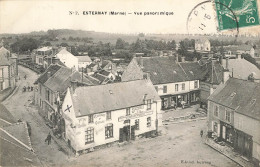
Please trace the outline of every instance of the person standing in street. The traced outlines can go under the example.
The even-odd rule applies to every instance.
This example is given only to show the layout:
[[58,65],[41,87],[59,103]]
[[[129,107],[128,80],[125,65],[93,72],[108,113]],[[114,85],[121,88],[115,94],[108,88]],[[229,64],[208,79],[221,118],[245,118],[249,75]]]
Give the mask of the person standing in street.
[[48,144],[48,146],[51,142],[51,136],[50,131],[46,139],[45,138],[45,143],[47,140]]
[[203,134],[203,130],[200,131],[200,135],[202,138]]

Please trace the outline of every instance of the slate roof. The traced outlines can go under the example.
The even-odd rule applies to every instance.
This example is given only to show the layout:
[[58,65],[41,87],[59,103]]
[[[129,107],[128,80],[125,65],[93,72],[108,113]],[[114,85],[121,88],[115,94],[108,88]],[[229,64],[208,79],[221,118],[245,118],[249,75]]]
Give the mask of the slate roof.
[[[69,81],[77,81],[82,82],[82,75],[77,71],[72,71],[71,69],[55,64],[56,65],[51,65],[45,72],[45,73],[40,76],[36,81],[35,84],[40,83],[44,85],[50,89],[50,90],[60,92],[62,93],[65,92],[70,85],[72,83]],[[83,77],[83,82],[88,85],[93,85],[93,83],[85,77]],[[48,71],[52,72],[51,73],[49,79],[48,76]]]
[[6,126],[16,122],[16,119],[14,117],[4,105],[0,103],[0,127]]
[[100,84],[103,83],[107,78],[109,81],[109,77],[108,79],[107,77],[102,75],[98,73],[96,73],[90,76],[98,80]]
[[48,79],[48,72],[50,72],[50,76],[54,75],[61,67],[61,66],[56,64],[54,65],[50,65],[46,70],[35,82],[36,84],[39,83],[44,84]]
[[98,73],[104,75],[105,76],[109,76],[110,74],[111,73],[105,70],[102,70]]
[[146,99],[153,99],[156,101],[161,100],[156,91],[153,85],[150,80],[135,80],[137,81],[132,81],[115,83],[103,85],[92,86],[84,87],[80,87],[76,88],[74,94],[71,91],[72,100],[75,113],[76,117],[78,117],[100,112],[111,111],[125,108],[143,104],[144,97],[146,93]]
[[[197,74],[201,77],[203,77],[199,80],[209,83],[211,83],[217,85],[219,85],[223,80],[223,73],[225,70],[222,65],[221,65],[219,61],[213,60],[207,60],[202,63],[199,60],[200,68],[199,70],[201,74]],[[212,79],[213,77],[213,81]],[[213,65],[213,68],[212,67]],[[213,70],[213,73],[212,71]]]
[[[233,77],[241,79],[245,79],[247,80],[249,75],[253,72],[254,72],[256,76],[254,77],[260,79],[260,70],[253,64],[244,59],[229,59],[228,62],[228,68],[231,73],[233,68]],[[226,62],[227,61],[223,60],[223,67],[226,67]]]
[[91,68],[95,66],[97,66],[97,64],[93,63],[92,63],[86,68]]
[[5,150],[0,152],[0,165],[3,166],[36,166],[40,165],[40,162],[36,155],[32,152],[32,149],[28,132],[27,126],[25,122],[21,122],[21,123],[12,124],[12,125],[2,128],[0,128],[0,136],[1,150]]
[[92,61],[89,56],[75,56],[77,57],[79,62],[92,62]]
[[150,78],[153,83],[154,84],[173,83],[177,82],[181,82],[189,80],[188,76],[186,75],[184,71],[181,67],[180,64],[175,62],[175,58],[173,57],[136,57],[138,58],[134,58],[145,73],[149,73],[150,74]]
[[208,99],[209,100],[225,106],[235,110],[235,112],[239,113],[260,121],[260,83],[253,82],[235,78],[230,78],[227,82],[220,87],[216,89],[213,93]]
[[[143,72],[148,73],[149,73],[151,81],[156,85],[157,84],[175,83],[180,82],[196,80],[202,80],[206,82],[211,83],[212,73],[212,65],[211,60],[204,60],[197,62],[176,62],[174,57],[139,57],[134,59],[135,62],[136,60],[138,64],[141,68]],[[213,61],[213,84],[219,84],[222,82],[223,78],[223,73],[224,69],[218,61]],[[140,63],[142,59],[143,63]]]
[[0,49],[0,65],[4,66],[4,65],[8,66],[14,63],[16,61],[12,59],[11,58],[10,50],[9,52],[6,48],[2,47]]

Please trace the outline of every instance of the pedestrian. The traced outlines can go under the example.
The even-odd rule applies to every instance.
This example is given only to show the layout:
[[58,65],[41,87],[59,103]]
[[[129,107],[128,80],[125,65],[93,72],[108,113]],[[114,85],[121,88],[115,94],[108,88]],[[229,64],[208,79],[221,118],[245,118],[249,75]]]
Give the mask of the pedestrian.
[[203,134],[203,130],[200,131],[200,135],[202,138]]
[[31,86],[31,91],[33,91],[33,86]]
[[45,143],[47,140],[48,144],[48,146],[51,142],[51,136],[50,131],[46,139],[45,138]]
[[23,90],[23,92],[26,92],[26,87],[24,85]]
[[27,87],[29,93],[30,90],[30,86]]
[[25,81],[27,77],[25,74],[24,77]]

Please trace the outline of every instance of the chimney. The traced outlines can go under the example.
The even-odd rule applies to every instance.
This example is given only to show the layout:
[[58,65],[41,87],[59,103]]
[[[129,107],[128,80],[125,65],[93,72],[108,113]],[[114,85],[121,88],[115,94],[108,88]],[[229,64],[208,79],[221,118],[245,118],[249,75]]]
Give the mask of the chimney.
[[77,81],[71,81],[71,88],[73,93],[74,93],[76,88],[77,88]]
[[51,72],[49,70],[47,73],[47,78],[49,79],[51,76]]
[[228,67],[229,59],[227,56],[226,61],[226,70],[228,70],[229,66]]
[[230,77],[230,75],[229,70],[225,69],[223,72],[223,83],[227,83],[226,82]]
[[181,57],[181,62],[185,62],[185,57]]

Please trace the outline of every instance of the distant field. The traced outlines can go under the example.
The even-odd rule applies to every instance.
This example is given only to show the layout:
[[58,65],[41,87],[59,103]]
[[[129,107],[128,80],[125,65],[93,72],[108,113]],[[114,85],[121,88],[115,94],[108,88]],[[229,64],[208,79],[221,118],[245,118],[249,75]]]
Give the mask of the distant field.
[[[214,36],[193,35],[181,34],[147,34],[143,37],[138,36],[138,34],[119,34],[89,31],[77,30],[59,29],[61,30],[51,30],[56,32],[58,39],[59,37],[59,41],[51,41],[54,45],[59,44],[62,42],[66,42],[70,45],[75,45],[75,43],[82,44],[84,43],[82,42],[68,41],[68,39],[70,36],[74,38],[77,37],[81,38],[85,37],[92,38],[94,43],[101,41],[104,43],[108,43],[115,44],[118,38],[122,38],[125,42],[131,43],[135,42],[138,38],[141,39],[165,40],[166,41],[174,40],[178,42],[186,38],[191,39],[196,39],[204,37],[210,39],[217,39],[221,41],[231,40],[235,40],[236,38],[235,37],[227,36],[218,36],[220,37]],[[0,38],[5,37],[10,37],[14,38],[18,36],[37,38],[38,38],[44,35],[47,35],[47,32],[39,31],[41,32],[35,32],[24,34],[0,34]],[[237,38],[238,41],[246,42],[247,41],[258,41],[260,40],[256,37],[248,37],[242,36]],[[62,38],[66,38],[67,40],[61,40]]]

